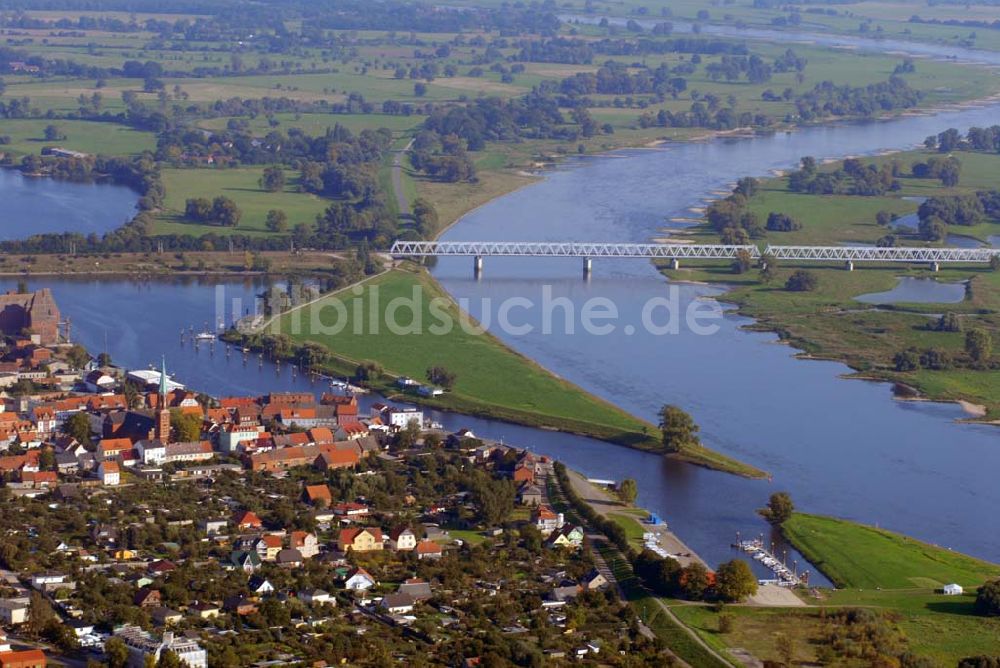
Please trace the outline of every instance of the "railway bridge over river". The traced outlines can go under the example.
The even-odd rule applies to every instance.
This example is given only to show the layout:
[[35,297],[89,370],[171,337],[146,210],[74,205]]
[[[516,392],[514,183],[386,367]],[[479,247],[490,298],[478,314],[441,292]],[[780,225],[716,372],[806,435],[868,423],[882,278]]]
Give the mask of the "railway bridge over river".
[[569,257],[582,259],[584,275],[590,276],[593,258],[640,258],[668,260],[674,269],[679,268],[681,260],[732,260],[743,256],[764,264],[770,258],[800,262],[839,263],[850,271],[858,264],[904,263],[929,265],[936,272],[942,264],[990,263],[993,257],[1000,257],[1000,248],[900,247],[854,246],[782,246],[768,245],[763,251],[755,245],[572,242],[436,241],[396,241],[389,252],[394,258],[463,256],[474,258],[474,271],[477,276],[482,272],[484,257]]

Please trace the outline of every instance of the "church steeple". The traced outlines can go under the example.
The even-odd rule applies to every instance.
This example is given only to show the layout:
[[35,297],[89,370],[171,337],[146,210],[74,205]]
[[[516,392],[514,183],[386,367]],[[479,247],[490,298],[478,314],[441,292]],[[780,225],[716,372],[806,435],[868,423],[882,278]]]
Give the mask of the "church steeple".
[[171,419],[167,396],[167,374],[165,360],[165,355],[161,362],[161,366],[159,388],[159,409],[157,414],[155,435],[158,440],[165,444],[170,442]]

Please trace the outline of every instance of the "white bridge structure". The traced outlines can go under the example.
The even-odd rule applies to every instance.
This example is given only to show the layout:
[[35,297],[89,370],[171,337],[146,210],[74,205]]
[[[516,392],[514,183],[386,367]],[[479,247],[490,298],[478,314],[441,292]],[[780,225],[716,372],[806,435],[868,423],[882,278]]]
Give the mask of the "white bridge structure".
[[632,243],[580,242],[424,241],[396,241],[389,252],[394,258],[456,256],[473,257],[476,276],[482,272],[483,257],[571,257],[583,259],[585,275],[590,275],[593,258],[642,258],[670,260],[674,269],[679,268],[681,259],[728,260],[744,257],[766,263],[767,259],[813,262],[839,262],[852,271],[855,263],[927,263],[936,272],[942,263],[989,263],[993,257],[1000,257],[1000,248],[889,247],[861,246],[767,246],[763,252],[755,245]]

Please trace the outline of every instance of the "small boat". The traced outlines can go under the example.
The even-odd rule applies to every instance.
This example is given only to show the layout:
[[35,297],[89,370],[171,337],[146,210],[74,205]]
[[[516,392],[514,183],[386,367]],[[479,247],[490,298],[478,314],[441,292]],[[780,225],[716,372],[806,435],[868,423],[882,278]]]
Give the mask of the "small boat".
[[195,335],[195,340],[201,341],[216,340],[216,335],[210,332],[204,331]]

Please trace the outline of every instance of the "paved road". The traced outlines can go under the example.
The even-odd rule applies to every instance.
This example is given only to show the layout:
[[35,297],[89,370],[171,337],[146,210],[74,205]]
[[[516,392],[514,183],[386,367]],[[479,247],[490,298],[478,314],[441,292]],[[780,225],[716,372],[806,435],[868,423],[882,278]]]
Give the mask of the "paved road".
[[401,216],[410,214],[410,208],[402,184],[402,160],[403,156],[411,147],[414,141],[412,138],[405,147],[400,150],[394,152],[392,171],[392,182],[399,213]]

